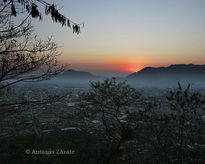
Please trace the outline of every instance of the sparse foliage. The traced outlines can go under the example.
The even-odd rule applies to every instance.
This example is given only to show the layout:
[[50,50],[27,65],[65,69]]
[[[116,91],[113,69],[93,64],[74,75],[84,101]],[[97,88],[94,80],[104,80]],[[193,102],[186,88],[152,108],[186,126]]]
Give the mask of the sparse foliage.
[[106,135],[108,139],[114,143],[114,148],[108,160],[108,163],[114,155],[119,151],[121,144],[134,138],[135,138],[137,128],[133,121],[133,116],[137,109],[136,108],[140,106],[141,94],[140,92],[136,91],[136,89],[132,88],[124,82],[120,83],[116,82],[115,78],[111,78],[113,79],[108,79],[103,82],[99,82],[91,83],[92,91],[83,95],[83,98],[81,104],[81,112],[84,112],[91,122],[93,118],[94,119],[100,121],[102,125],[104,130],[103,135]]
[[186,89],[183,90],[179,82],[178,84],[178,89],[173,91],[170,91],[167,97],[168,103],[169,103],[172,117],[172,125],[174,130],[175,130],[172,135],[174,137],[175,147],[176,157],[177,162],[179,162],[184,163],[189,161],[196,162],[200,161],[201,155],[203,151],[205,144],[204,146],[205,140],[205,135],[204,131],[205,121],[203,117],[205,116],[205,105],[203,100],[199,93],[190,91],[190,85],[188,85]]
[[130,120],[129,120],[127,114],[128,116],[131,112],[131,107],[137,107],[135,106],[139,104],[139,101],[141,94],[133,88],[132,88],[128,85],[125,84],[125,82],[119,83],[118,84],[114,78],[112,79],[108,79],[106,80],[102,83],[98,82],[94,83],[91,83],[92,90],[93,91],[83,95],[85,104],[80,104],[84,106],[85,107],[81,109],[88,115],[92,115],[92,118],[97,118],[96,115],[100,116],[99,118],[102,122],[106,131],[108,137],[114,141],[118,141],[125,140],[131,137],[132,137],[132,128]]
[[[13,109],[12,106],[24,106],[29,104],[27,103],[33,104],[49,102],[51,100],[58,100],[58,96],[51,96],[45,97],[37,102],[32,102],[29,100],[20,100],[16,97],[15,99],[9,97],[10,91],[8,91],[10,87],[14,84],[21,82],[33,82],[45,80],[49,79],[65,70],[65,65],[59,64],[57,60],[57,56],[61,53],[58,52],[58,46],[53,40],[51,36],[46,40],[42,40],[34,33],[34,29],[28,16],[19,22],[15,18],[15,22],[12,18],[12,15],[15,10],[17,14],[25,13],[25,11],[21,11],[16,5],[20,2],[14,1],[0,1],[0,104],[1,112],[8,108],[8,110]],[[21,6],[22,4],[27,1],[22,2]],[[8,98],[5,101],[4,98]]]
[[[197,163],[201,162],[205,160],[203,155],[204,153],[205,134],[204,127],[205,123],[204,116],[205,116],[204,105],[205,105],[199,93],[194,92],[190,90],[190,85],[188,85],[186,89],[183,89],[179,82],[178,84],[178,88],[174,90],[168,91],[166,98],[167,100],[161,104],[161,107],[155,104],[148,107],[144,114],[143,120],[145,124],[145,130],[143,134],[146,140],[143,142],[150,144],[151,146],[148,150],[149,158],[158,163],[162,162],[173,163]],[[157,110],[159,108],[164,108],[162,113]]]
[[[102,82],[91,83],[92,91],[84,95],[81,106],[81,112],[83,111],[86,117],[92,121],[94,119],[99,119],[104,127],[104,132],[113,143],[115,143],[115,146],[107,162],[112,164],[112,159],[123,159],[124,162],[139,163],[195,163],[204,162],[205,130],[204,128],[205,122],[204,102],[200,94],[190,91],[190,85],[184,90],[179,83],[177,89],[169,91],[167,94],[166,101],[159,101],[142,98],[141,94],[134,89],[124,83],[118,83],[113,79]],[[114,158],[115,154],[118,157]]]
[[19,25],[15,25],[10,18],[9,5],[4,5],[4,2],[1,2],[2,6],[0,8],[0,29],[1,33],[0,34],[0,89],[2,89],[16,83],[24,81],[39,81],[43,80],[48,79],[64,70],[65,66],[59,65],[57,61],[57,56],[60,54],[56,51],[58,47],[56,43],[52,41],[52,37],[45,40],[38,39],[38,36],[34,34],[32,25],[28,19],[29,18],[25,18]]
[[2,0],[1,2],[2,8],[0,9],[0,13],[4,12],[4,8],[10,9],[8,11],[7,9],[7,14],[15,16],[16,16],[23,11],[20,9],[24,9],[24,13],[26,13],[33,18],[39,18],[39,20],[42,20],[42,14],[40,10],[39,9],[39,5],[40,5],[44,8],[45,12],[46,15],[50,15],[54,23],[55,22],[59,23],[63,26],[67,26],[73,30],[73,33],[78,33],[79,35],[81,26],[84,26],[84,24],[78,24],[74,22],[59,12],[59,11],[56,6],[57,5],[51,4],[43,0]]

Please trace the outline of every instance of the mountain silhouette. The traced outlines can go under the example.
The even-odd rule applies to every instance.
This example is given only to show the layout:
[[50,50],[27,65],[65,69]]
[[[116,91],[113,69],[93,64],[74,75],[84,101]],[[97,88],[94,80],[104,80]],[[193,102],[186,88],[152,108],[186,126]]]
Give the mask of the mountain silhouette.
[[91,78],[95,76],[91,74],[92,73],[81,71],[77,71],[70,69],[66,71],[60,75],[61,77],[76,78]]
[[139,71],[131,74],[126,77],[129,80],[142,83],[156,83],[154,84],[161,83],[165,83],[169,84],[170,83],[183,82],[192,83],[205,82],[205,65],[184,64],[183,64],[174,64],[167,67],[146,67]]
[[99,79],[104,77],[94,75],[89,72],[82,71],[78,71],[71,69],[68,70],[59,75],[58,77],[62,78],[71,79],[78,79],[82,80],[93,79]]

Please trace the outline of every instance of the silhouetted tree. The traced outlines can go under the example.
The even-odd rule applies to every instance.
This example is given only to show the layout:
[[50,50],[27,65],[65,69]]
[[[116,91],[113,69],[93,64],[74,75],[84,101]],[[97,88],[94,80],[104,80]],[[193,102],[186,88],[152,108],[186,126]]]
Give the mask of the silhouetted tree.
[[120,146],[127,141],[134,139],[136,136],[138,127],[134,124],[136,120],[135,118],[136,110],[139,109],[141,102],[141,93],[124,82],[119,83],[113,78],[111,79],[108,79],[103,82],[95,82],[91,84],[92,91],[88,93],[83,94],[82,97],[81,108],[81,112],[84,112],[85,116],[91,120],[94,119],[100,121],[104,129],[104,134],[108,137],[106,138],[114,144],[113,149],[108,159],[107,163],[109,163],[114,156],[119,153]]
[[[52,36],[45,40],[38,39],[38,36],[34,34],[33,27],[30,20],[28,16],[21,21],[20,22],[14,21],[12,15],[14,14],[11,8],[12,3],[17,3],[17,1],[0,1],[0,93],[4,89],[14,84],[21,82],[29,82],[47,80],[55,75],[60,73],[65,70],[65,65],[59,64],[56,57],[60,54],[57,50],[58,46],[52,39]],[[21,102],[4,102],[0,104],[4,106],[8,105],[23,104],[29,103],[22,100]],[[14,10],[20,14],[22,10]],[[4,96],[5,90],[0,96]]]
[[149,105],[147,103],[145,112],[143,114],[142,120],[144,123],[144,127],[145,131],[141,134],[144,136],[144,143],[148,144],[150,145],[147,153],[149,156],[150,161],[146,161],[146,163],[159,163],[163,162],[168,163],[204,163],[204,141],[205,137],[204,132],[204,124],[205,126],[204,117],[205,116],[204,109],[204,101],[202,96],[198,93],[190,90],[190,84],[184,89],[178,82],[178,88],[172,90],[168,92],[166,97],[166,101],[158,105],[156,104]]
[[39,81],[47,79],[63,71],[65,66],[59,65],[56,58],[59,53],[57,51],[57,43],[53,42],[51,37],[44,41],[37,39],[37,37],[32,34],[32,27],[29,22],[25,22],[20,26],[11,30],[7,31],[1,32],[0,37],[0,89],[4,88],[13,84],[23,81]]
[[[61,65],[59,65],[56,58],[59,53],[57,51],[57,44],[53,42],[51,37],[44,41],[39,39],[33,32],[33,28],[29,20],[30,17],[42,19],[42,15],[37,5],[41,5],[44,7],[45,13],[51,15],[54,22],[59,22],[62,26],[66,25],[73,28],[73,32],[78,34],[80,31],[80,24],[75,23],[63,15],[59,12],[54,4],[50,4],[43,0],[2,0],[0,3],[0,89],[4,88],[13,84],[23,81],[39,81],[47,79],[63,71],[64,67]],[[19,22],[13,16],[21,15],[24,14],[28,15],[21,21]]]
[[[59,11],[56,6],[57,5],[51,4],[43,0],[2,0],[1,3],[1,8],[0,13],[6,8],[8,9],[9,6],[10,15],[16,16],[23,11],[19,9],[24,9],[23,13],[27,12],[29,17],[30,16],[33,18],[39,18],[41,21],[42,17],[42,14],[38,6],[39,5],[44,8],[45,14],[51,16],[53,21],[59,23],[63,26],[67,26],[71,28],[72,28],[73,32],[79,34],[80,32],[80,27],[85,25],[82,23],[83,24],[78,24],[74,22],[59,12]],[[8,14],[8,10],[7,9],[7,12]]]
[[[108,140],[114,143],[109,156],[107,163],[188,163],[204,163],[204,143],[205,139],[204,130],[205,121],[204,119],[205,115],[204,111],[205,105],[203,97],[199,93],[190,91],[190,85],[183,89],[181,85],[178,82],[178,88],[168,92],[165,100],[142,97],[141,94],[134,89],[124,83],[117,83],[114,79],[113,79],[102,82],[91,83],[92,90],[88,93],[84,93],[81,100],[80,113],[84,112],[85,126],[88,129],[94,126],[96,134],[101,134],[106,135]],[[97,125],[89,122],[93,122],[93,120],[98,120]]]

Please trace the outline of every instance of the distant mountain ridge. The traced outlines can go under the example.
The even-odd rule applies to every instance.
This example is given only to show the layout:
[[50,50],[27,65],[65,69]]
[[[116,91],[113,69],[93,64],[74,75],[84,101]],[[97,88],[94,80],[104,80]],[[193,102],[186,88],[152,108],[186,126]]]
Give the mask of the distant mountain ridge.
[[187,64],[173,64],[167,67],[146,67],[139,71],[131,74],[126,77],[131,77],[136,75],[150,73],[187,73],[185,72],[193,73],[191,72],[198,73],[205,73],[205,65],[201,65]]
[[167,67],[147,67],[137,72],[131,74],[126,77],[127,79],[132,80],[142,81],[149,82],[147,81],[154,82],[159,82],[157,81],[164,82],[170,82],[183,81],[192,82],[205,81],[205,65],[184,64],[183,64],[174,64]]
[[81,79],[93,79],[102,78],[104,77],[94,75],[89,72],[82,71],[78,71],[71,69],[68,70],[59,75],[58,77],[65,78],[79,79],[83,80]]
[[[171,87],[176,86],[178,81],[179,82],[184,85],[191,84],[192,84],[198,87],[205,87],[205,65],[183,64],[174,64],[167,67],[147,67],[137,72],[131,74],[124,78],[122,77],[115,77],[118,82],[126,81],[131,85],[135,87]],[[73,69],[70,69],[50,80],[51,83],[60,84],[65,86],[74,87],[90,87],[90,82],[101,81],[105,81],[106,77],[95,75],[89,72],[72,70]]]

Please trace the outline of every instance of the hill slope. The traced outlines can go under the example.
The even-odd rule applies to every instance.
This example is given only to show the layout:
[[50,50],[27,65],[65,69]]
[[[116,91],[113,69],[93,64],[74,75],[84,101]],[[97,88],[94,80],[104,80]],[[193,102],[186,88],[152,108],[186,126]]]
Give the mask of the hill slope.
[[61,77],[66,78],[70,78],[79,79],[77,78],[83,79],[98,78],[98,76],[95,76],[88,72],[80,71],[76,71],[71,69],[66,71],[60,75],[58,76]]
[[167,67],[156,67],[158,68],[151,67],[147,67],[137,72],[131,74],[126,77],[129,80],[142,83],[155,83],[155,84],[159,83],[163,83],[163,84],[167,83],[167,84],[179,82],[194,83],[200,82],[204,83],[205,81],[205,65],[183,64],[174,64],[176,65],[171,65]]

